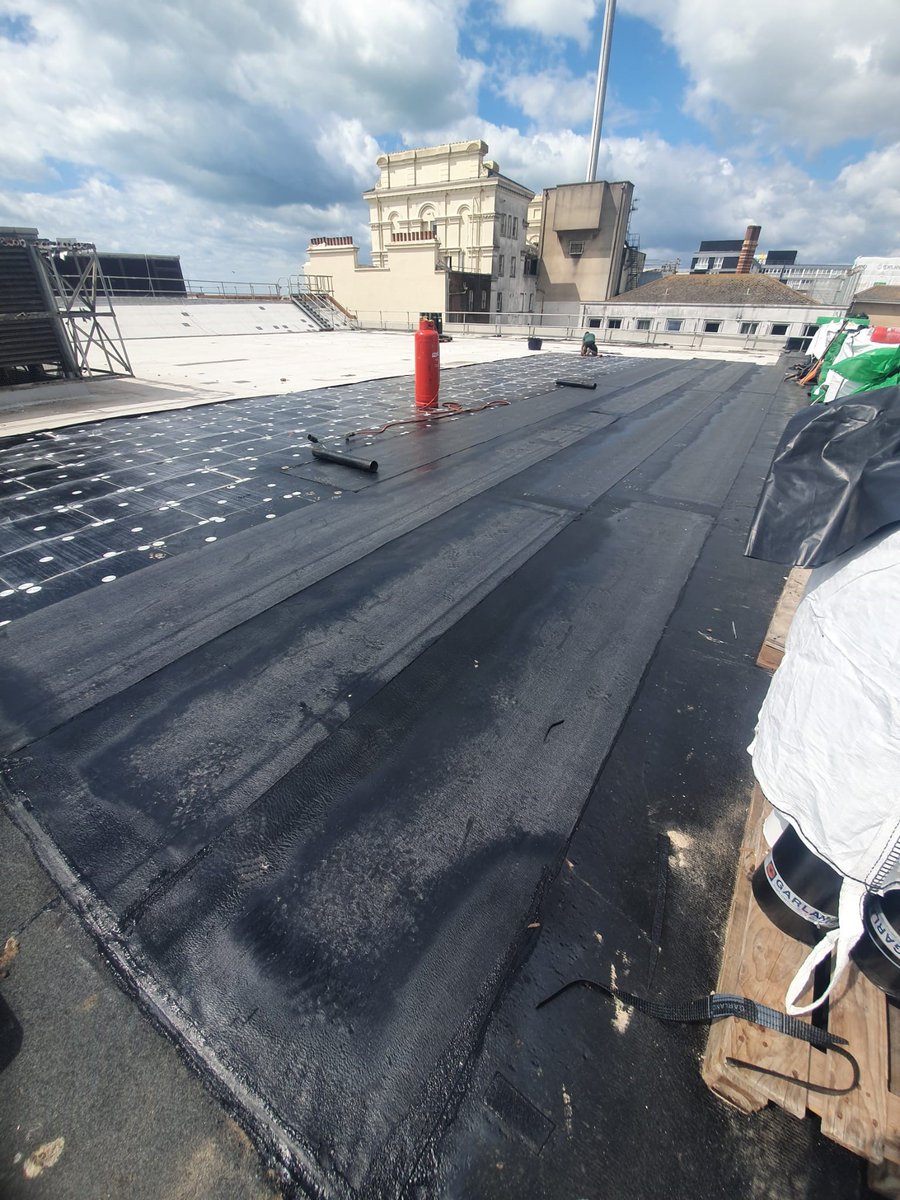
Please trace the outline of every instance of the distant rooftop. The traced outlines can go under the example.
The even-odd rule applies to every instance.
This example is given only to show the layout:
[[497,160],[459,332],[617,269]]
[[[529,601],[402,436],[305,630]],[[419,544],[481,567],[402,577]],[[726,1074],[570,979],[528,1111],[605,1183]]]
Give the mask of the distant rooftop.
[[706,252],[725,253],[739,253],[743,245],[743,239],[731,240],[707,240],[701,241],[699,248],[700,253]]
[[872,301],[894,303],[900,303],[900,285],[877,285],[856,293],[854,297],[854,302],[863,301]]
[[764,254],[766,266],[795,265],[798,254],[798,250],[769,250]]
[[614,298],[614,303],[653,303],[690,303],[740,304],[744,303],[807,306],[814,302],[806,295],[788,287],[770,276],[757,273],[742,274],[672,274],[639,287]]

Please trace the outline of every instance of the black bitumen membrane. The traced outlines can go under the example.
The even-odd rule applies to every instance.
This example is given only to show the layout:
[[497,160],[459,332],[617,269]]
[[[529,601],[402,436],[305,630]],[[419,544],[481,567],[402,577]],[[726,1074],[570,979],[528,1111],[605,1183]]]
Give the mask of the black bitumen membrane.
[[[797,399],[781,387],[781,369],[720,362],[573,358],[555,354],[446,373],[441,398],[471,404],[504,397],[509,405],[352,442],[382,465],[375,477],[312,460],[306,432],[339,449],[343,433],[409,414],[408,379],[96,423],[0,444],[3,611],[0,736],[5,804],[129,993],[169,1036],[292,1189],[322,1197],[840,1197],[865,1196],[859,1161],[775,1109],[744,1118],[711,1095],[699,1077],[703,1031],[658,1023],[587,992],[570,992],[542,1010],[535,1005],[569,979],[587,975],[654,998],[690,998],[713,990],[751,780],[746,748],[768,679],[753,663],[783,579],[783,569],[741,557],[742,543],[775,442]],[[553,386],[558,377],[597,382],[596,391]]]

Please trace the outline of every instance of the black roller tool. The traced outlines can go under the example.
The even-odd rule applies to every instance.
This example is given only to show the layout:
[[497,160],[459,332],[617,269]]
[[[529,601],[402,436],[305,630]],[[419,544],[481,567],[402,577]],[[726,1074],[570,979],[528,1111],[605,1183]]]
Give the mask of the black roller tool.
[[375,460],[368,460],[352,456],[348,454],[325,449],[318,445],[313,445],[312,454],[317,459],[349,467],[371,473],[377,472],[379,463]]

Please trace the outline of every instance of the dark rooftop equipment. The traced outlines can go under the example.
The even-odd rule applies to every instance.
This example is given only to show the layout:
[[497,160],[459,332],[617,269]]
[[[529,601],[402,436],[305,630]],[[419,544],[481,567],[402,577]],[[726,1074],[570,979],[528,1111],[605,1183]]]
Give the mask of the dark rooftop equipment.
[[[106,281],[108,292],[114,296],[133,296],[157,298],[184,297],[187,293],[179,256],[100,252],[97,256],[100,269]],[[56,264],[62,277],[72,280],[76,279],[84,267],[86,259],[76,254],[70,254]]]
[[37,246],[37,229],[0,229],[0,386],[41,382],[56,378],[75,378],[79,373],[42,266]]
[[36,228],[0,228],[0,385],[40,383],[55,379],[133,374],[112,305],[110,293],[93,244],[72,239],[51,240],[40,237]]
[[738,253],[742,250],[743,242],[739,239],[737,240],[711,240],[701,241],[699,248],[700,254],[705,252],[718,254],[731,253]]
[[767,266],[790,266],[796,263],[798,252],[797,250],[770,250],[766,253],[765,262]]

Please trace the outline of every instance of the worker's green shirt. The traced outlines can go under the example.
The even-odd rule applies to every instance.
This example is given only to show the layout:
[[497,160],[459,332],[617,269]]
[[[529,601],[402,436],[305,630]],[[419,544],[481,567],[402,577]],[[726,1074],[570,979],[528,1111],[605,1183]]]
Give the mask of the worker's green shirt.
[[584,334],[583,339],[583,345],[595,345],[595,335],[589,331]]

